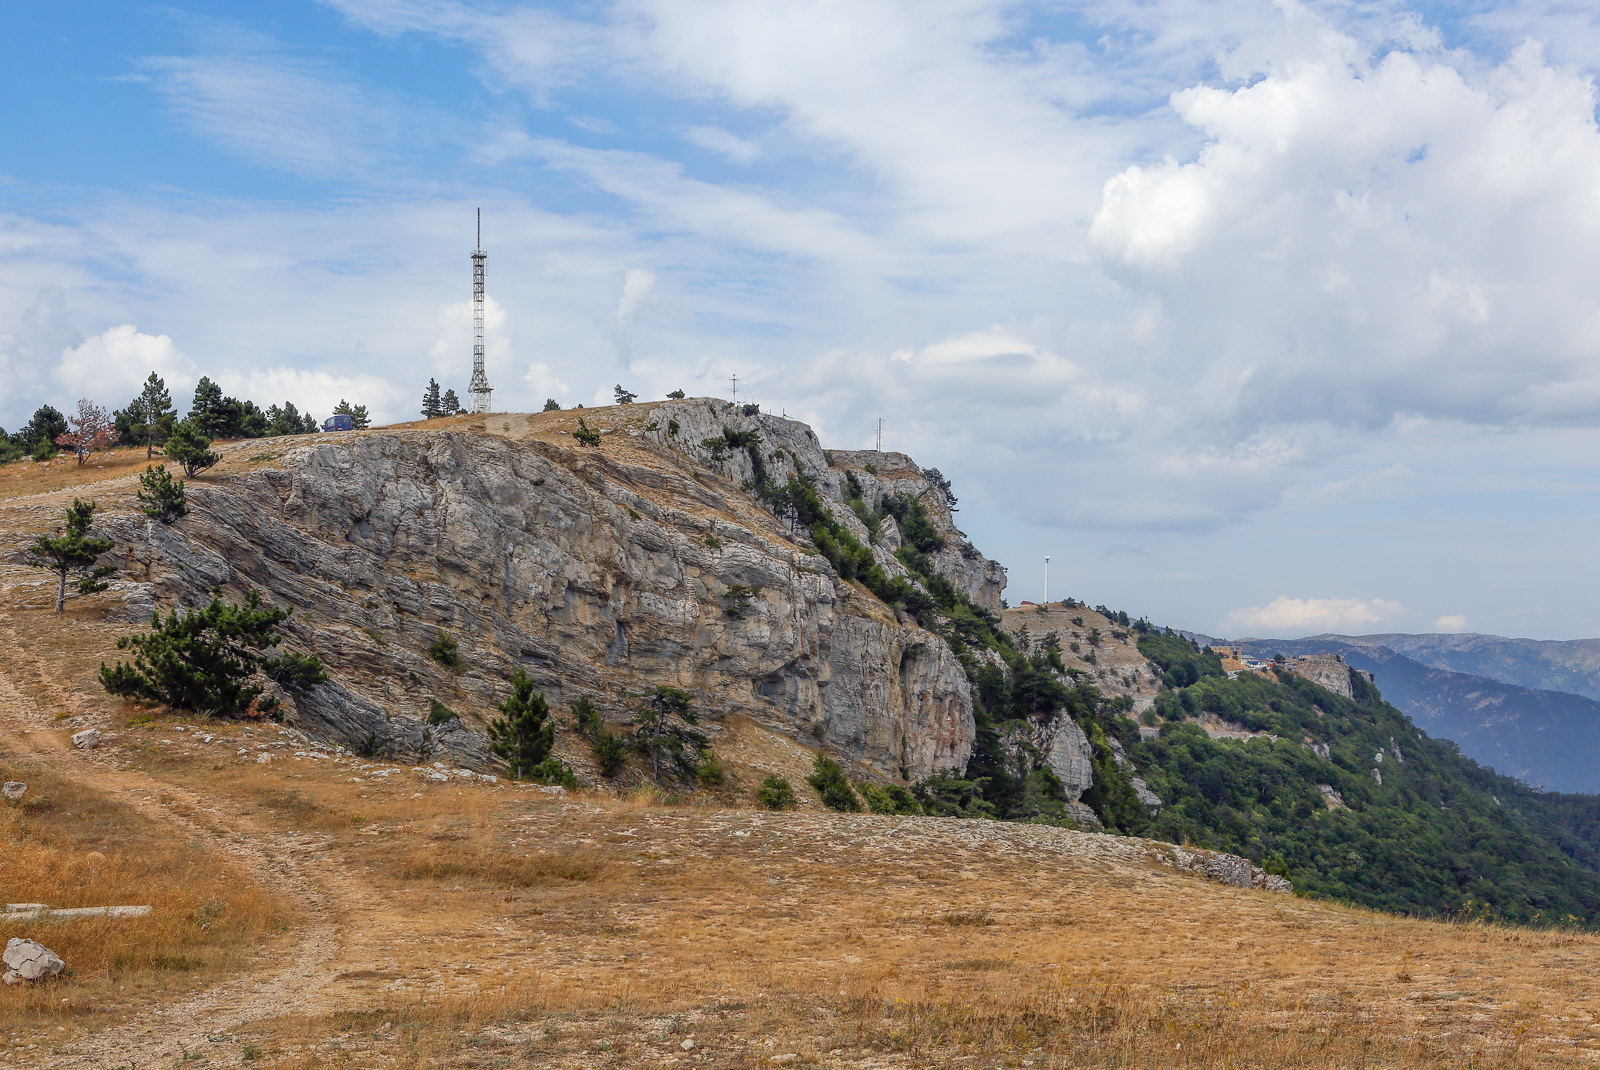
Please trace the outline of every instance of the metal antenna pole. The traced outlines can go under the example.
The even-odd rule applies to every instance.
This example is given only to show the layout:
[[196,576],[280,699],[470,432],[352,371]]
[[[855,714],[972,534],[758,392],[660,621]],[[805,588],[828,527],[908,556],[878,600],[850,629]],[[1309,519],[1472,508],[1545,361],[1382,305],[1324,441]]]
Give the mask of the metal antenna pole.
[[732,402],[736,407],[737,403],[737,388],[738,376],[735,374],[731,376],[732,390]]
[[880,417],[877,422],[875,452],[882,453],[883,423],[883,419]]
[[473,357],[473,370],[469,386],[472,413],[489,413],[492,390],[486,376],[484,365],[484,313],[486,264],[487,254],[482,250],[481,235],[481,207],[477,213],[477,246],[471,257],[473,261],[474,340]]
[[1048,607],[1049,601],[1048,595],[1049,591],[1049,567],[1050,559],[1049,555],[1045,555],[1044,560],[1044,593],[1043,604]]

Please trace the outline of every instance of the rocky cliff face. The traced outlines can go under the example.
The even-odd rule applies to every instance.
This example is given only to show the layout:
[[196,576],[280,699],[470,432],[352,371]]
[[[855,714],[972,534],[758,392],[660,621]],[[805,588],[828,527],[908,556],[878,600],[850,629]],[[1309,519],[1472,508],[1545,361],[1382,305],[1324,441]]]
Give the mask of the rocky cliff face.
[[[724,402],[698,400],[582,413],[604,436],[600,448],[582,447],[570,438],[578,413],[452,421],[437,428],[356,433],[292,444],[190,489],[191,515],[172,528],[118,520],[135,586],[128,596],[130,612],[202,603],[217,587],[236,594],[256,586],[274,603],[295,605],[290,642],[322,655],[333,679],[294,702],[300,726],[326,737],[368,741],[408,753],[437,748],[468,764],[486,764],[482,735],[470,729],[505,692],[505,679],[522,667],[558,709],[585,694],[614,717],[624,716],[626,696],[662,683],[690,690],[704,712],[746,714],[782,732],[813,739],[885,777],[918,779],[940,769],[964,767],[975,735],[967,677],[942,639],[899,617],[860,586],[840,582],[826,560],[740,488],[756,474],[748,449],[714,450],[700,444],[728,429],[757,431],[769,479],[806,471],[842,517],[841,480],[808,427],[792,421],[738,415]],[[960,552],[964,584],[997,601],[1003,569]],[[466,668],[453,672],[426,653],[441,629],[457,637]],[[426,716],[435,698],[467,716],[467,725],[429,730]],[[908,488],[921,478],[907,460],[896,476]]]

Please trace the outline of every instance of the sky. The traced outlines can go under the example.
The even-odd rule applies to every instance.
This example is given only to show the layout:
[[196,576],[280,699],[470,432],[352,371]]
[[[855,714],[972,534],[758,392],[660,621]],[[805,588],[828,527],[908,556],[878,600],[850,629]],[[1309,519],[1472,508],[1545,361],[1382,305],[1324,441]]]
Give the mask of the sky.
[[885,444],[952,478],[968,536],[1011,569],[1011,603],[1050,592],[1215,635],[1466,630],[1552,639],[1600,634],[1600,133],[1595,120],[1600,15],[1576,2],[1486,3],[892,0],[625,0],[554,4],[442,0],[114,3],[63,0],[0,10],[0,424],[15,430],[40,403],[124,405],[154,369],[184,405],[201,374],[262,405],[288,400],[322,417],[341,399],[366,404],[380,421],[414,420],[429,377],[463,395],[470,370],[473,213],[481,207],[488,260],[488,370],[497,410],[608,402],[618,382],[650,399],[671,390],[743,398],[814,424],[826,446],[870,448],[881,417]]

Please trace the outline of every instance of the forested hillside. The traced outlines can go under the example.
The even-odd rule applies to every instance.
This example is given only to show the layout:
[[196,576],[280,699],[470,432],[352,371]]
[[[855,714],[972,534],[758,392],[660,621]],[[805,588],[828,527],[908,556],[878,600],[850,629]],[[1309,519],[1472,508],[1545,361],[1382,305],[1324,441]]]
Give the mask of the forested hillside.
[[[1385,700],[1361,673],[1352,673],[1352,698],[1345,698],[1282,669],[1229,679],[1209,653],[1168,632],[1144,636],[1139,646],[1179,685],[1162,694],[1146,719],[1159,726],[1155,738],[1139,739],[1131,723],[1123,731],[1128,755],[1164,805],[1155,817],[1119,823],[1126,831],[1238,853],[1291,876],[1299,890],[1389,909],[1432,914],[1483,914],[1526,922],[1600,924],[1600,798],[1539,793],[1462,756],[1452,743],[1431,738]],[[1261,734],[1247,740],[1214,739],[1195,723],[1204,714]]]
[[1247,651],[1269,659],[1273,654],[1340,653],[1351,666],[1372,672],[1385,698],[1432,735],[1454,741],[1467,756],[1537,787],[1576,792],[1600,792],[1600,702],[1584,695],[1554,690],[1538,690],[1424,663],[1388,647],[1324,637],[1286,641],[1246,641],[1240,644]]

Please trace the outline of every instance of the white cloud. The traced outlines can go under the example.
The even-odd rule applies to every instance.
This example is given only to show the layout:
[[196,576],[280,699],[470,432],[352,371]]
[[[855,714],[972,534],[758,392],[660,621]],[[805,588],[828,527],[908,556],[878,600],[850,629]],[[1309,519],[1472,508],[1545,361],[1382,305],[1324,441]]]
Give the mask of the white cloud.
[[621,297],[613,317],[618,324],[625,326],[634,324],[644,308],[661,303],[656,291],[656,277],[654,273],[645,269],[631,268],[625,273]]
[[1465,616],[1457,614],[1439,616],[1432,623],[1432,629],[1436,632],[1443,632],[1450,633],[1463,632],[1468,629],[1468,621]]
[[1319,632],[1346,632],[1359,630],[1402,613],[1404,609],[1399,603],[1378,598],[1363,600],[1344,598],[1313,598],[1303,599],[1279,596],[1263,607],[1246,607],[1232,611],[1223,618],[1223,627],[1234,635],[1258,635],[1277,638],[1298,637]]
[[758,143],[741,138],[720,127],[712,126],[691,126],[684,131],[684,136],[689,142],[741,165],[749,165],[760,155],[761,149]]
[[67,396],[89,398],[105,405],[108,410],[119,408],[138,393],[152,370],[165,380],[176,403],[198,378],[193,362],[179,350],[169,336],[140,333],[133,324],[124,324],[107,330],[61,352],[59,361],[53,370],[54,378]]

